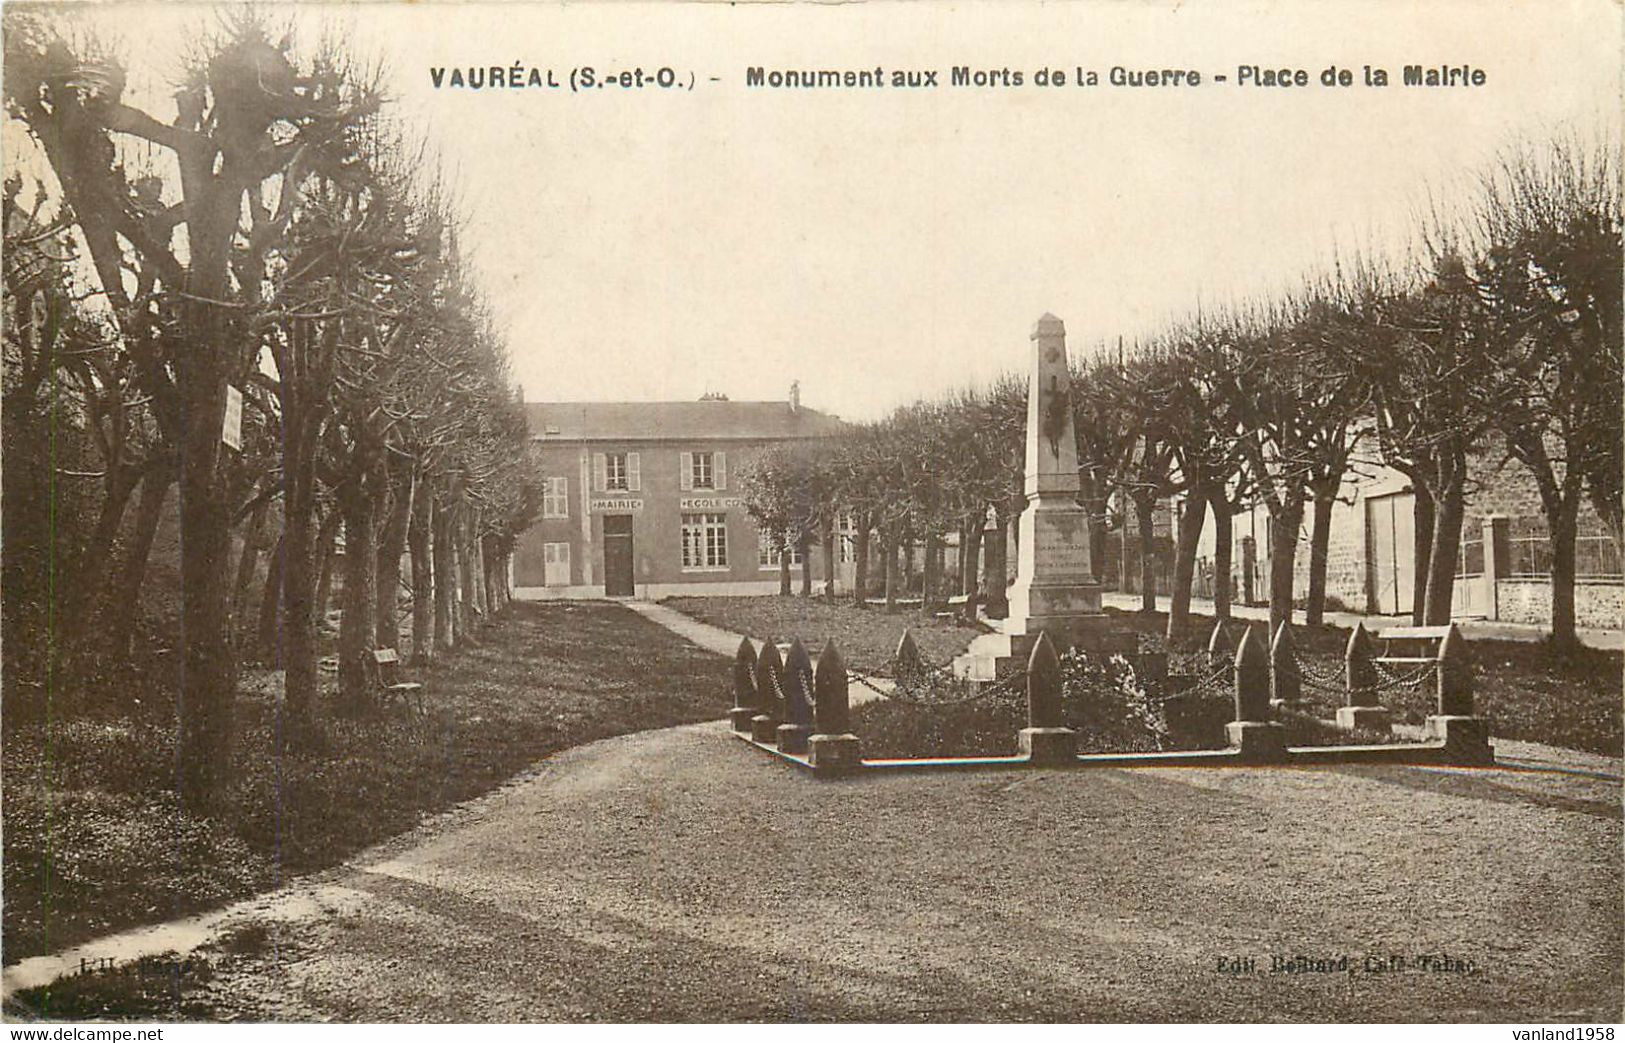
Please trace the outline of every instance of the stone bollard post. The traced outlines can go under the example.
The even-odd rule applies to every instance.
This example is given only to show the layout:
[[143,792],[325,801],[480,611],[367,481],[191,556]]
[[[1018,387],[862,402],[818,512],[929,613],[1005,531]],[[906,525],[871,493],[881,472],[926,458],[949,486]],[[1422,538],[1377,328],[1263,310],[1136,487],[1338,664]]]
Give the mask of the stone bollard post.
[[756,653],[747,637],[743,637],[735,656],[732,671],[732,682],[734,697],[734,705],[730,712],[730,720],[733,731],[748,735],[751,731],[751,720],[758,712],[756,692],[753,677],[756,659]]
[[1207,646],[1209,656],[1215,660],[1221,657],[1228,658],[1233,656],[1235,649],[1223,620],[1216,621]]
[[1426,718],[1425,729],[1427,737],[1445,744],[1446,761],[1464,765],[1487,765],[1495,763],[1487,719],[1473,715],[1473,671],[1467,644],[1458,627],[1452,623],[1438,647],[1436,673],[1437,695],[1437,713]]
[[920,684],[926,673],[924,660],[913,637],[911,628],[905,628],[895,651],[893,661],[893,677],[900,688],[911,689]]
[[777,647],[771,640],[766,640],[755,663],[754,680],[757,696],[757,713],[751,720],[751,738],[760,743],[776,743],[777,729],[782,720],[781,694],[782,690],[782,666]]
[[1379,704],[1377,679],[1371,636],[1358,621],[1350,636],[1345,653],[1345,705],[1338,708],[1336,716],[1337,725],[1344,730],[1352,731],[1357,728],[1368,728],[1380,731],[1389,730],[1391,721],[1388,710]]
[[1231,747],[1237,750],[1244,759],[1256,762],[1279,762],[1286,758],[1284,731],[1281,725],[1271,720],[1269,660],[1257,627],[1249,625],[1235,654],[1234,665],[1235,707],[1236,719],[1226,725],[1226,733]]
[[1057,766],[1076,763],[1076,733],[1064,725],[1060,664],[1053,644],[1046,633],[1041,632],[1030,655],[1026,675],[1029,725],[1018,733],[1019,751],[1032,765]]
[[1290,624],[1282,621],[1270,646],[1269,667],[1270,705],[1273,709],[1296,709],[1302,701],[1302,686]]
[[814,733],[809,740],[809,761],[817,776],[836,777],[854,773],[862,767],[858,738],[851,732],[847,669],[834,643],[831,639],[826,644],[818,657],[814,681]]
[[785,698],[784,723],[777,727],[777,743],[781,752],[792,754],[806,754],[813,724],[814,672],[810,658],[800,639],[796,638],[792,644],[784,667],[783,688]]

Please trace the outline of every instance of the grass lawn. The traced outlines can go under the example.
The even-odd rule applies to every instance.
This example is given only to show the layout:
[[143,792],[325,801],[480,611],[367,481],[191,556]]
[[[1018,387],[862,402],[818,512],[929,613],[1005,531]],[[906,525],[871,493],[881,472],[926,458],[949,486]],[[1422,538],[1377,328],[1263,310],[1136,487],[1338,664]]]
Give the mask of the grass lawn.
[[132,926],[188,914],[282,882],[286,877],[334,865],[366,846],[413,827],[424,815],[485,792],[547,754],[599,738],[723,716],[728,704],[728,664],[617,605],[601,603],[516,603],[472,644],[421,672],[402,672],[425,683],[429,716],[419,723],[402,714],[359,720],[328,718],[311,750],[277,756],[274,729],[280,674],[247,671],[239,688],[230,809],[220,822],[194,819],[180,810],[173,791],[173,693],[151,672],[126,679],[115,707],[47,720],[7,711],[4,734],[4,961],[10,963]]
[[917,606],[903,607],[891,614],[875,604],[861,610],[848,599],[832,603],[815,597],[756,596],[752,597],[672,597],[663,603],[714,626],[750,636],[754,640],[788,640],[799,636],[815,659],[826,640],[833,638],[849,668],[869,674],[890,675],[892,656],[904,630],[911,627],[923,657],[933,666],[944,666],[983,630],[959,619],[927,616]]

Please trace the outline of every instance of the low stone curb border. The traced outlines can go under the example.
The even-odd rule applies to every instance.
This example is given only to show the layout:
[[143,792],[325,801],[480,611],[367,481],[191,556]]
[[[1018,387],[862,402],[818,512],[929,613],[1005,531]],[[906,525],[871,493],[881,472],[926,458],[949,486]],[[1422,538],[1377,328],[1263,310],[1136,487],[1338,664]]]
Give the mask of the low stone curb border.
[[[1466,765],[1444,742],[1382,745],[1363,745],[1285,748],[1285,758],[1266,760],[1246,756],[1238,749],[1125,753],[1079,753],[1069,762],[1054,762],[1025,755],[860,760],[848,777],[856,775],[1023,769],[1122,768],[1225,768],[1254,767],[1295,768],[1358,764],[1392,764],[1422,766],[1494,767],[1494,763]],[[733,731],[734,737],[754,748],[815,775],[828,775],[817,771],[807,755],[788,753],[771,744],[756,741],[748,735]]]

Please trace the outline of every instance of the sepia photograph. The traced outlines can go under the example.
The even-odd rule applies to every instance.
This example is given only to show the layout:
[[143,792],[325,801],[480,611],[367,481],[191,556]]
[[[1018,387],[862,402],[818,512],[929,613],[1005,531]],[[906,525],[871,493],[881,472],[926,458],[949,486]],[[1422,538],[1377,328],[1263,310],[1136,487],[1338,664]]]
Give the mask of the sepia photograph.
[[596,2],[18,0],[4,3],[0,495],[0,994],[12,1025],[120,1023],[136,1035],[55,1035],[12,1027],[10,1039],[157,1040],[176,1026],[850,1023],[1187,1025],[1496,1025],[1516,1040],[1608,1041],[1625,1017],[1625,244],[1621,213],[1625,14],[1615,0],[1236,0]]

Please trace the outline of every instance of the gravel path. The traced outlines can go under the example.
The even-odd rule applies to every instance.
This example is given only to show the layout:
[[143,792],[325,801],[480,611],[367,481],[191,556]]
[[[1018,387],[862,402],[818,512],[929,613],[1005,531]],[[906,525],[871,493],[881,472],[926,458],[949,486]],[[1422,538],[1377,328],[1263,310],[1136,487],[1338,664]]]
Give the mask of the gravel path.
[[[643,601],[626,601],[625,607],[700,647],[731,658],[735,655],[743,635],[699,620],[665,605]],[[853,683],[849,689],[849,703],[854,706],[888,695],[895,689],[895,681],[882,677],[866,677],[861,681]],[[815,657],[819,649],[811,649],[810,653]],[[760,648],[759,641],[753,640],[753,646]]]
[[[730,1020],[1617,1020],[1621,1017],[1621,810],[1618,760],[1572,765],[1561,751],[1517,745],[1523,760],[1563,762],[1553,771],[1361,767],[1319,770],[1161,769],[955,774],[816,782],[736,742],[719,722],[610,739],[558,754],[518,781],[307,885],[347,900],[308,903],[315,912],[271,924],[271,945],[224,962],[205,995],[222,1017],[361,1021]],[[1340,958],[1403,957],[1389,973],[1269,973],[1271,955]],[[1420,955],[1446,956],[1472,970],[1427,970]],[[1219,958],[1255,958],[1253,972],[1221,973]]]

